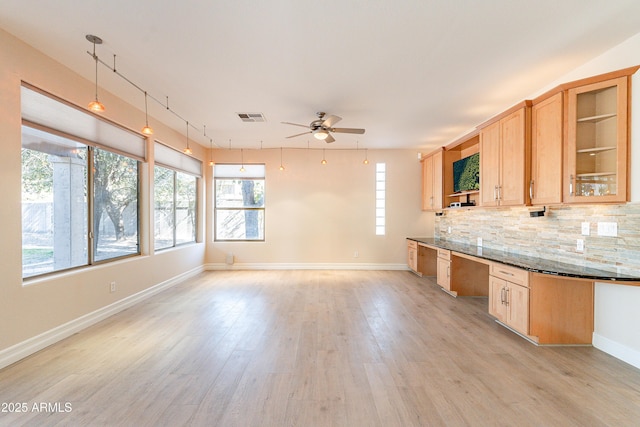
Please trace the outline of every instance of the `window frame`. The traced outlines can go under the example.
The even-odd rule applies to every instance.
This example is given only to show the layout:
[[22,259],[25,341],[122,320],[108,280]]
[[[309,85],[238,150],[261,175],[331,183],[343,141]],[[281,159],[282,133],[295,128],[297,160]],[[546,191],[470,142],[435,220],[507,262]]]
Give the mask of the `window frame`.
[[[154,251],[157,252],[178,247],[197,243],[199,210],[199,203],[198,190],[200,177],[196,175],[166,165],[161,163],[156,163],[154,166],[154,204],[153,209],[154,213],[153,232]],[[156,182],[156,168],[162,168],[172,173],[172,222],[172,245],[158,248],[156,245],[156,240],[155,236],[156,224],[155,214],[156,208],[155,204],[156,202],[155,192]],[[178,242],[178,238],[177,231],[178,227],[177,220],[178,198],[178,173],[189,176],[194,177],[194,193],[195,197],[194,204],[194,213],[195,217],[194,221],[193,240],[182,242]]]
[[[65,268],[55,269],[41,273],[24,276],[24,262],[22,262],[22,280],[27,281],[65,272],[99,265],[141,255],[140,233],[141,229],[141,207],[142,167],[143,161],[135,156],[107,146],[93,142],[77,136],[23,119],[21,128],[25,127],[33,129],[76,142],[86,147],[86,156],[84,160],[86,171],[85,192],[85,206],[87,210],[85,218],[87,230],[85,237],[87,246],[86,253],[86,261],[81,264]],[[135,253],[130,253],[103,259],[96,259],[95,220],[95,194],[94,190],[95,176],[94,165],[96,149],[106,151],[126,158],[135,161],[136,167],[136,234]]]
[[[263,163],[218,163],[214,164],[213,179],[213,242],[264,242],[266,239],[266,165]],[[218,238],[218,229],[217,224],[219,211],[255,211],[262,212],[262,221],[261,238],[249,239],[228,239]],[[223,180],[227,181],[231,180],[246,181],[250,180],[263,182],[263,201],[261,207],[218,207],[217,190],[218,185],[218,180]],[[237,174],[222,177],[218,177],[216,173],[216,166],[237,166]],[[251,174],[247,175],[245,172],[241,171],[245,166],[249,167],[254,166],[260,166],[262,170],[261,176],[254,176]]]

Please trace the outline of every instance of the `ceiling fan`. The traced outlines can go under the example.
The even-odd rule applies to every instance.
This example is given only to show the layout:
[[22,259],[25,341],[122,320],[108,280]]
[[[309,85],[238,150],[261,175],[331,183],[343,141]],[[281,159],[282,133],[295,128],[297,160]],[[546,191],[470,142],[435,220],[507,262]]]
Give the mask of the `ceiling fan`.
[[339,116],[331,115],[325,117],[326,112],[316,112],[318,119],[313,121],[308,125],[286,122],[280,122],[283,124],[298,126],[308,128],[309,131],[289,136],[286,138],[291,138],[310,133],[312,133],[316,139],[323,140],[328,143],[331,143],[335,141],[331,133],[341,133],[364,134],[365,129],[353,128],[336,128],[332,126],[343,119]]

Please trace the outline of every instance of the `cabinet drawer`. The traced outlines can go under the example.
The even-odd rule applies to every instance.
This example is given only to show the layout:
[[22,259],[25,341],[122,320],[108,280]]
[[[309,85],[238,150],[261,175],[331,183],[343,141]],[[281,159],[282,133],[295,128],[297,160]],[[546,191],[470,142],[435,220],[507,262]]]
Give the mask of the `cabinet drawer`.
[[439,249],[437,251],[438,255],[438,258],[449,260],[450,260],[450,256],[451,250]]
[[512,283],[527,287],[529,287],[529,275],[528,271],[498,263],[492,263],[490,267],[490,275],[500,278]]
[[407,245],[408,249],[412,249],[417,250],[417,246],[418,246],[417,242],[413,240],[407,240]]

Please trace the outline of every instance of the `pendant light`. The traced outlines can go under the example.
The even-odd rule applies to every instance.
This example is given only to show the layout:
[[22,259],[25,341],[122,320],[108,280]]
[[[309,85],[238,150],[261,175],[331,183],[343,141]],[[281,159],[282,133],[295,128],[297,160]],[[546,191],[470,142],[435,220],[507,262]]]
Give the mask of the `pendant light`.
[[145,91],[144,90],[145,102],[145,125],[142,129],[142,133],[146,135],[152,135],[153,133],[153,129],[149,126],[148,121],[147,97],[147,92]]
[[190,122],[186,121],[187,130],[186,131],[186,140],[187,144],[185,150],[184,148],[184,153],[190,155],[192,154],[192,150],[190,149],[189,142],[189,123]]
[[284,148],[280,147],[280,164],[279,169],[280,171],[284,171],[285,169],[282,163],[282,153],[283,149]]
[[243,156],[243,149],[241,149],[241,165],[240,172],[245,172]]
[[102,44],[102,39],[94,35],[86,35],[86,39],[92,43],[93,43],[93,53],[92,55],[95,62],[95,99],[88,104],[88,108],[92,111],[97,112],[104,112],[105,108],[103,104],[98,100],[98,57],[96,54],[96,44]]
[[326,165],[327,163],[327,162],[325,158],[325,150],[323,147],[323,158],[321,162],[322,165]]

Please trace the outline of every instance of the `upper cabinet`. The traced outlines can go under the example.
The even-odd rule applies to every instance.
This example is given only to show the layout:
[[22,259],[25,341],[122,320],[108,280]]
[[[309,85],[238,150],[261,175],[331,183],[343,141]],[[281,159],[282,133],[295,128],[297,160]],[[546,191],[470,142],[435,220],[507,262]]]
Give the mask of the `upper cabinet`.
[[423,190],[422,201],[422,210],[441,210],[443,207],[443,149],[439,149],[422,159]]
[[564,201],[570,203],[627,202],[628,136],[628,78],[627,76],[567,89],[567,150],[565,160],[565,186]]
[[529,107],[525,105],[518,108],[480,130],[480,192],[482,205],[486,207],[495,206],[513,206],[526,204],[528,200],[525,190],[529,173],[528,158],[530,148],[529,127]]
[[563,148],[563,93],[559,92],[554,95],[539,102],[533,104],[531,111],[532,120],[531,143],[531,177],[528,190],[532,205],[556,204],[562,203],[562,170]]

